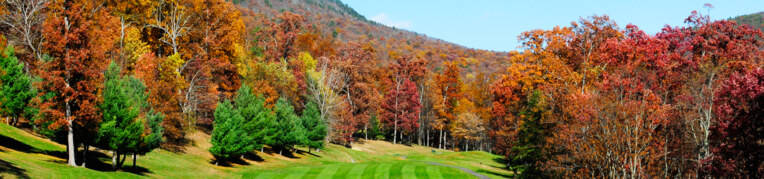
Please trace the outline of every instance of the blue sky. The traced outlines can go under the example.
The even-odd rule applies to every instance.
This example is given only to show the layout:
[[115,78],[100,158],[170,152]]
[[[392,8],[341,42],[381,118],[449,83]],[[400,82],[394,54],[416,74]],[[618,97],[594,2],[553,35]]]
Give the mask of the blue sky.
[[368,19],[392,26],[405,29],[473,48],[501,51],[515,50],[518,45],[517,36],[522,32],[534,29],[549,29],[558,25],[566,26],[582,17],[607,14],[622,27],[630,23],[635,24],[650,34],[656,33],[667,24],[673,26],[684,25],[683,21],[694,9],[706,15],[707,9],[702,6],[708,2],[715,7],[709,11],[712,19],[726,19],[734,16],[764,11],[764,0],[706,0],[702,1],[656,0],[639,1],[611,0],[581,0],[575,1],[527,0],[521,1],[507,0],[503,1],[493,0],[377,0],[342,0]]

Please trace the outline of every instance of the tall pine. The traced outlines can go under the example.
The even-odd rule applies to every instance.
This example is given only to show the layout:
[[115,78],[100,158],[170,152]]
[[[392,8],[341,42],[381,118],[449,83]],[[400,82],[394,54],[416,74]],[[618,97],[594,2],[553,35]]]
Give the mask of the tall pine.
[[321,119],[320,112],[317,105],[313,102],[308,102],[305,109],[303,111],[301,118],[301,122],[304,130],[304,134],[302,140],[302,145],[307,146],[310,152],[312,148],[320,149],[324,147],[324,140],[326,136],[327,132],[326,123]]
[[276,130],[268,144],[272,147],[279,148],[279,154],[282,154],[283,150],[287,148],[292,147],[295,145],[300,144],[300,140],[304,134],[304,130],[302,126],[300,118],[296,115],[292,106],[285,98],[280,98],[275,106],[275,111],[276,119],[274,128]]
[[534,91],[530,96],[524,109],[520,111],[520,115],[523,121],[518,130],[518,140],[511,150],[514,156],[509,161],[509,166],[516,174],[519,169],[521,178],[538,178],[543,176],[539,165],[544,158],[543,148],[545,137],[545,126],[541,121],[545,111],[542,99],[539,91]]
[[209,150],[212,155],[216,158],[216,165],[221,161],[225,161],[239,157],[245,153],[251,151],[255,147],[251,141],[247,131],[243,130],[244,119],[237,109],[236,110],[229,100],[223,102],[218,104],[214,114],[215,119],[213,122],[213,131],[211,137],[212,146]]
[[242,85],[237,93],[235,101],[236,106],[244,120],[244,124],[243,128],[248,134],[250,138],[245,140],[251,140],[254,146],[254,149],[262,149],[263,145],[273,136],[271,136],[275,131],[274,124],[275,116],[270,109],[265,106],[265,101],[263,97],[254,95],[251,88],[245,84]]
[[29,117],[32,112],[33,107],[29,105],[32,98],[36,95],[36,91],[32,88],[31,84],[32,78],[23,72],[24,65],[19,61],[15,54],[13,47],[9,46],[8,48],[4,49],[0,55],[0,115],[7,117],[6,121],[11,125],[15,125],[20,117]]
[[[105,81],[102,93],[103,102],[99,106],[103,118],[99,128],[96,143],[100,148],[113,151],[112,167],[116,169],[122,166],[128,154],[145,153],[157,147],[162,138],[157,139],[157,135],[161,136],[162,129],[154,123],[161,119],[161,114],[156,114],[149,110],[149,105],[146,101],[147,95],[145,92],[146,86],[138,79],[131,76],[128,77],[120,75],[120,67],[113,63],[111,63],[104,75]],[[152,128],[145,134],[146,127]],[[148,140],[150,144],[145,143]]]

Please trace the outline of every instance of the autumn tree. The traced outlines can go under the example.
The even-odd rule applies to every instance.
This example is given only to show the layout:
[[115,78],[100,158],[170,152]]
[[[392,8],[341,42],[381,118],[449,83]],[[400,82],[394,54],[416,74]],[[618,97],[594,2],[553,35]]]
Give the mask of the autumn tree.
[[[107,53],[114,43],[117,26],[116,19],[98,6],[96,2],[72,0],[74,1],[56,1],[49,4],[49,12],[44,25],[43,35],[46,40],[43,44],[44,50],[54,59],[43,65],[40,75],[43,79],[40,88],[44,93],[51,93],[55,95],[41,104],[42,120],[37,120],[38,124],[42,124],[48,121],[55,121],[48,128],[53,129],[65,127],[67,132],[68,165],[75,166],[74,154],[75,148],[74,131],[77,127],[81,132],[93,134],[95,130],[95,124],[99,124],[100,116],[96,107],[99,101],[97,97],[102,79],[102,72],[108,63]],[[87,152],[87,136],[81,136],[80,143],[85,143]]]
[[715,102],[716,123],[711,127],[710,144],[711,157],[704,161],[704,173],[709,176],[722,177],[747,177],[758,178],[764,175],[764,146],[761,142],[764,137],[764,87],[764,71],[761,67],[742,73],[737,73],[724,81],[719,90],[715,92]]
[[387,126],[393,128],[393,143],[397,143],[398,134],[398,128],[404,129],[400,132],[401,139],[403,134],[412,132],[419,127],[419,119],[421,105],[419,96],[419,92],[416,85],[412,80],[421,78],[424,74],[424,60],[415,59],[409,56],[405,56],[396,58],[396,63],[391,64],[389,68],[392,73],[386,81],[388,85],[388,89],[386,93],[381,106],[382,110],[381,115],[381,122]]
[[453,124],[454,128],[452,132],[454,137],[464,139],[464,145],[465,151],[470,151],[469,145],[470,141],[478,141],[483,139],[483,135],[486,131],[485,126],[483,119],[477,115],[471,112],[464,113],[460,113],[456,118]]
[[313,58],[305,58],[306,62],[307,78],[308,89],[307,94],[308,101],[316,104],[319,110],[321,120],[326,122],[328,125],[327,131],[333,131],[330,127],[335,124],[338,116],[341,105],[346,102],[344,95],[340,95],[340,90],[342,90],[344,86],[344,74],[339,71],[336,67],[331,67],[329,64],[329,58],[318,58],[321,64],[312,68],[310,64],[318,62],[314,60],[312,63],[306,61]]
[[156,111],[163,113],[165,116],[161,126],[165,129],[164,135],[170,143],[178,144],[182,142],[185,134],[183,116],[180,104],[182,97],[177,95],[178,89],[185,85],[185,83],[179,73],[173,70],[183,64],[178,55],[174,55],[167,58],[161,57],[157,57],[152,53],[141,55],[137,62],[142,65],[137,67],[136,74],[146,84],[149,94],[148,101]]
[[454,114],[454,110],[458,105],[457,101],[461,98],[462,94],[461,95],[462,82],[459,77],[461,72],[457,64],[446,62],[442,73],[436,77],[436,82],[439,93],[438,96],[443,99],[438,100],[439,104],[434,104],[437,111],[437,121],[434,127],[440,131],[439,140],[439,148],[445,148],[447,143],[448,127],[458,114]]
[[298,51],[295,47],[297,46],[296,41],[300,35],[305,19],[302,15],[296,14],[288,11],[284,11],[276,17],[279,19],[264,31],[262,31],[268,40],[264,42],[266,45],[265,54],[266,58],[270,61],[279,61],[279,59],[290,59],[296,57]]
[[[664,79],[660,86],[665,93],[664,98],[675,101],[678,118],[688,127],[688,134],[685,138],[686,144],[690,150],[684,150],[676,153],[678,160],[690,158],[696,163],[689,169],[684,169],[696,173],[702,166],[702,162],[711,156],[710,143],[711,126],[715,125],[716,114],[714,101],[715,97],[714,92],[719,90],[722,82],[733,71],[762,58],[762,52],[760,48],[764,43],[761,32],[748,26],[725,20],[711,21],[709,16],[694,12],[684,21],[689,25],[682,27],[666,28],[656,36],[667,42],[669,52],[667,62],[662,62],[658,75]],[[695,148],[700,150],[691,150]]]
[[369,46],[351,42],[340,48],[338,56],[333,63],[337,66],[340,72],[343,73],[343,86],[339,93],[344,96],[347,102],[343,104],[343,108],[338,121],[331,128],[335,131],[332,131],[334,138],[341,143],[347,143],[352,142],[352,134],[356,132],[361,126],[367,130],[371,113],[380,107],[376,105],[379,100],[379,95],[373,85],[374,80],[371,75],[372,69],[371,65],[375,57],[374,52],[376,50]]
[[388,127],[393,127],[393,143],[396,143],[398,136],[398,129],[401,129],[400,137],[405,133],[409,133],[415,131],[419,126],[418,120],[419,116],[419,111],[421,107],[418,91],[415,83],[408,79],[404,79],[402,83],[393,84],[386,93],[384,101],[382,105],[381,120],[380,122],[384,123]]

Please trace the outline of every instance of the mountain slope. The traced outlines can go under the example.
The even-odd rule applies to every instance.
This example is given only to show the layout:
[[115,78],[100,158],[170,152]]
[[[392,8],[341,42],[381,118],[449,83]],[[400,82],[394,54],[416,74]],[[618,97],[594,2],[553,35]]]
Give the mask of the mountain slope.
[[[463,71],[482,71],[489,74],[493,72],[506,70],[509,54],[505,52],[499,52],[468,48],[463,46],[410,31],[389,27],[367,19],[345,4],[338,0],[245,0],[237,4],[250,10],[255,14],[263,14],[272,19],[283,11],[289,11],[304,16],[309,25],[319,30],[322,34],[331,35],[340,41],[345,42],[352,41],[371,44],[377,51],[376,57],[380,60],[380,67],[390,61],[390,54],[403,54],[408,53],[415,54],[429,61],[429,69],[436,69],[445,61],[463,61],[470,58],[477,59],[478,64],[472,66],[462,65],[469,69]],[[245,16],[252,13],[243,12]]]
[[759,12],[757,13],[751,14],[738,16],[730,19],[730,20],[738,22],[738,23],[751,25],[752,27],[757,28],[761,30],[764,30],[764,12]]

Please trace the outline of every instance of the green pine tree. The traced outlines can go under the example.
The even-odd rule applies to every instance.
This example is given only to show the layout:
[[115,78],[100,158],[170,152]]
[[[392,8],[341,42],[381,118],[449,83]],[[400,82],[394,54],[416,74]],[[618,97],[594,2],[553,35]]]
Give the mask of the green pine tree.
[[281,154],[285,148],[291,147],[295,145],[300,144],[304,131],[301,122],[300,118],[296,115],[292,106],[286,99],[280,98],[275,106],[275,130],[276,130],[273,134],[271,139],[268,144],[272,147],[280,148],[279,154]]
[[317,105],[312,102],[308,102],[306,105],[301,118],[302,120],[303,128],[305,131],[302,144],[308,147],[310,153],[312,148],[318,149],[322,149],[324,146],[324,140],[326,136],[327,131],[325,122],[321,119],[319,110]]
[[534,91],[529,97],[525,108],[520,111],[520,116],[524,119],[518,130],[518,138],[515,145],[511,150],[514,155],[510,160],[510,168],[516,172],[520,170],[520,178],[542,178],[543,176],[539,166],[536,166],[544,160],[544,156],[543,149],[545,137],[545,125],[541,123],[544,113],[546,112],[539,91]]
[[31,86],[32,77],[23,72],[24,65],[18,61],[13,48],[10,46],[0,54],[0,82],[2,83],[0,86],[0,115],[10,118],[5,120],[11,125],[15,125],[17,122],[19,117],[32,117],[34,109],[30,102],[32,98],[36,96],[36,92]]
[[212,155],[216,158],[216,165],[221,161],[225,161],[230,159],[237,158],[246,153],[254,149],[254,145],[250,139],[248,132],[243,129],[244,119],[239,112],[234,107],[229,100],[223,102],[218,104],[214,114],[215,119],[213,122],[213,129],[211,139],[212,146],[209,150]]
[[[165,116],[160,112],[155,112],[154,110],[150,110],[145,116],[145,121],[146,125],[149,129],[149,133],[142,138],[141,142],[137,148],[133,153],[139,155],[144,155],[150,152],[155,149],[160,147],[160,145],[163,141],[162,138],[164,129],[161,124]],[[135,167],[135,155],[133,157],[133,167]]]
[[242,85],[237,93],[235,101],[236,106],[240,113],[243,117],[245,122],[243,127],[245,131],[247,131],[252,142],[255,150],[261,150],[268,139],[272,138],[271,134],[275,133],[274,123],[275,117],[271,110],[266,107],[264,100],[261,96],[255,96],[252,91],[251,88],[246,85]]
[[133,77],[124,77],[120,75],[120,67],[112,62],[105,73],[105,81],[104,88],[102,92],[103,101],[99,106],[103,116],[102,122],[99,127],[96,143],[100,148],[114,151],[112,167],[115,169],[121,167],[125,160],[125,154],[136,152],[143,141],[142,135],[144,131],[144,123],[138,118],[143,110],[147,109],[148,105],[146,101],[145,86],[137,79]]

